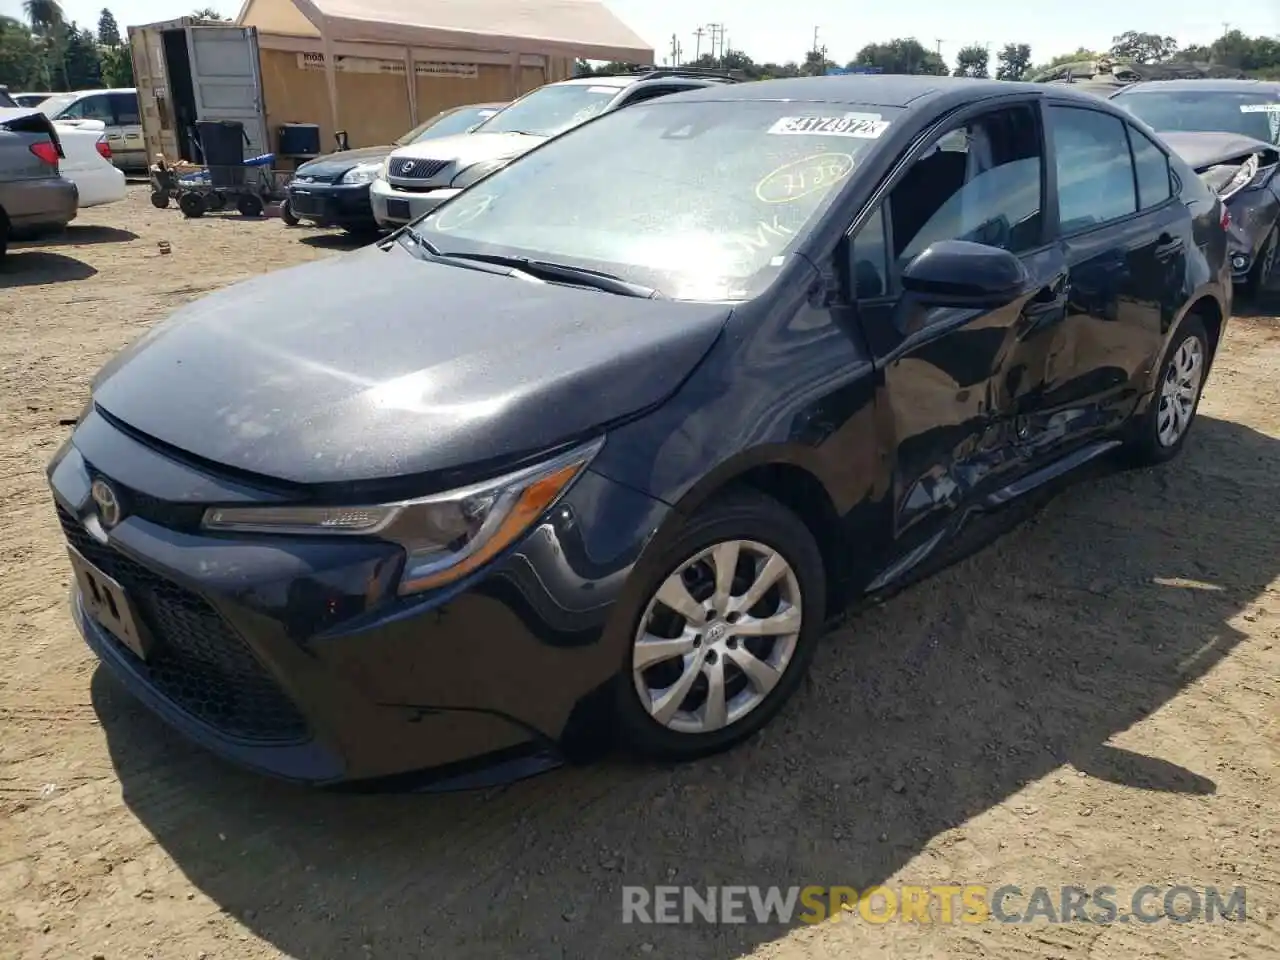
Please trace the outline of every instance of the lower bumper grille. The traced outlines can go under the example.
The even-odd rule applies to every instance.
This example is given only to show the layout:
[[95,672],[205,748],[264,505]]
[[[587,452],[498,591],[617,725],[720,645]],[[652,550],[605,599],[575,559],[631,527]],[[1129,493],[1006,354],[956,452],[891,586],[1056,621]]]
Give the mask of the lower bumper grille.
[[225,735],[242,740],[279,743],[299,742],[308,738],[307,721],[245,643],[213,607],[197,595],[160,576],[116,550],[93,539],[75,517],[59,505],[57,517],[70,544],[99,569],[124,586],[156,643],[147,661],[135,661],[135,671],[173,703],[197,719]]

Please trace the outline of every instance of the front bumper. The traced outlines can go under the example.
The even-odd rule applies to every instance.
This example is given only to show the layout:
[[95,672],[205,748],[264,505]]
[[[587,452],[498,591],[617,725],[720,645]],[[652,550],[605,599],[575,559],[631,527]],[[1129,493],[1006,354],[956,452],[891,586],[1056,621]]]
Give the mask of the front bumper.
[[[430,771],[413,781],[442,789],[512,779],[556,765],[576,724],[600,725],[589,713],[622,665],[626,632],[610,622],[613,605],[642,549],[668,508],[588,470],[546,518],[506,555],[468,579],[432,595],[403,599],[394,594],[402,558],[398,547],[372,540],[208,535],[197,527],[204,503],[253,501],[253,490],[194,471],[116,429],[97,412],[89,414],[50,464],[49,479],[63,532],[73,547],[123,588],[154,645],[144,662],[87,615],[73,587],[73,610],[84,639],[120,681],[164,720],[223,758],[272,776],[307,782],[369,781]],[[97,476],[112,482],[126,506],[126,518],[102,536],[88,488]]]
[[290,209],[301,220],[324,227],[371,228],[375,226],[372,209],[370,205],[369,184],[334,184],[314,183],[300,184],[295,181],[289,184],[288,193]]
[[370,189],[370,197],[374,218],[382,228],[397,228],[431,212],[445,201],[460,193],[460,189],[442,188],[425,191],[412,191],[400,189],[382,178],[374,182]]

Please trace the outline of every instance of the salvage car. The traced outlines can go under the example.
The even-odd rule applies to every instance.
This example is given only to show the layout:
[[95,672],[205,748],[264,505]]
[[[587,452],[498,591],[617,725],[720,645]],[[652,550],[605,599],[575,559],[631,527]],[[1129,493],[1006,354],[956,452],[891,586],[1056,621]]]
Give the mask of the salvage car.
[[1112,101],[1149,124],[1220,194],[1231,214],[1230,255],[1234,281],[1246,295],[1256,294],[1273,277],[1280,247],[1280,177],[1275,176],[1280,156],[1280,82],[1245,80],[1198,80],[1137,84],[1112,97]]
[[650,99],[704,86],[737,82],[729,73],[681,68],[593,76],[568,80],[543,86],[513,102],[506,110],[475,128],[469,136],[444,139],[398,149],[388,156],[369,190],[375,219],[382,228],[392,229],[426,213],[467,186],[548,139],[601,114]]
[[340,151],[307,162],[299,166],[289,185],[287,198],[281,209],[282,219],[291,224],[304,221],[320,226],[339,227],[352,234],[361,235],[377,232],[369,197],[369,188],[389,154],[397,148],[429,140],[462,134],[498,113],[506,103],[496,102],[460,106],[441,111],[398,139],[395,144]]
[[71,552],[74,619],[95,654],[150,708],[210,750],[257,770],[294,780],[478,786],[598,754],[614,735],[658,758],[692,758],[730,747],[764,726],[797,690],[831,615],[931,571],[1073,469],[1112,454],[1147,465],[1172,460],[1187,442],[1232,302],[1222,201],[1148,127],[1107,102],[1063,87],[941,77],[859,75],[704,87],[605,114],[544,143],[387,239],[353,253],[253,278],[186,305],[111,361],[95,378],[90,401],[48,470],[57,515]]
[[4,259],[10,240],[35,239],[61,231],[77,215],[78,193],[74,183],[60,175],[59,164],[65,155],[57,128],[41,113],[28,108],[0,108],[0,260]]

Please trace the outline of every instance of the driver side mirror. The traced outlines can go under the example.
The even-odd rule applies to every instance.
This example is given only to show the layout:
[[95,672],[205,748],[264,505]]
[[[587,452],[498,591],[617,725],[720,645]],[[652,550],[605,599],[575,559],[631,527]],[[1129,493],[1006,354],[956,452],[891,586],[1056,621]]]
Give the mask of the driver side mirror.
[[900,275],[903,290],[922,305],[961,308],[968,307],[993,309],[1008,305],[1025,291],[1031,278],[1020,258],[1001,248],[962,240],[942,240],[930,245],[907,264]]

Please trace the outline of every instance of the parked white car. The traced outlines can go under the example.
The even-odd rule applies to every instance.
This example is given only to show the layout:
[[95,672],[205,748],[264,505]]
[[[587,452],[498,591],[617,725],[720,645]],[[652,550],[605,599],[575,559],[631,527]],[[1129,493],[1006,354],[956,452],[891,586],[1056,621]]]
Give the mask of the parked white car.
[[62,176],[76,184],[79,192],[79,209],[124,200],[126,183],[125,173],[113,165],[104,122],[91,120],[54,122],[65,156],[59,161],[59,171]]
[[642,101],[708,85],[736,82],[728,73],[684,68],[651,70],[562,81],[537,88],[463,134],[418,142],[395,150],[387,157],[370,186],[370,201],[375,221],[382,229],[394,229],[424,215],[485,176],[556,135],[604,113]]

